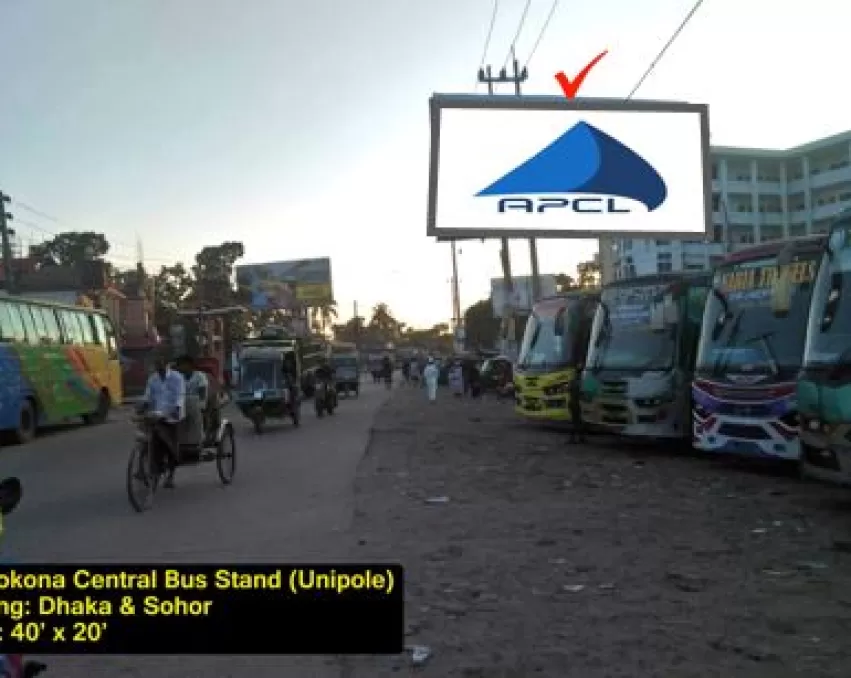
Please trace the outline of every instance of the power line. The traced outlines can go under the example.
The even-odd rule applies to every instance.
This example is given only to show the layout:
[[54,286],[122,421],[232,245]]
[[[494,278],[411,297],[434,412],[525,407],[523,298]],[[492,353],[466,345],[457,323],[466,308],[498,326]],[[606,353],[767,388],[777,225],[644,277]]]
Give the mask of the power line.
[[531,4],[531,0],[527,0],[517,28],[516,32],[504,61],[503,68],[507,68],[508,65],[513,55],[516,44],[522,32]]
[[15,200],[15,205],[35,215],[53,222],[59,224],[61,223],[59,219],[50,215],[40,211],[21,201]]
[[528,66],[536,52],[556,11],[559,4],[560,0],[554,0],[548,15],[547,16],[527,58],[525,66],[528,67]]
[[628,102],[643,84],[664,56],[667,51],[686,26],[703,3],[703,0],[697,0],[692,8],[683,21],[651,63],[627,97],[625,97]]
[[[50,214],[40,210],[22,201],[15,199],[14,204],[36,216],[50,221],[60,226],[64,226],[70,228],[74,228],[74,226]],[[117,246],[136,251],[138,246],[122,241],[108,238],[111,246]],[[54,236],[58,235],[31,223],[27,223],[32,227]],[[153,261],[158,261],[163,262],[169,260],[163,259],[149,258]],[[25,223],[19,219],[18,223]]]
[[[47,236],[56,237],[57,233],[49,230],[38,224],[28,220],[17,218],[15,223],[35,230]],[[137,262],[137,258],[128,256],[121,256],[113,254],[107,254],[105,258],[128,262]],[[170,259],[148,257],[147,260],[156,263],[163,263],[168,264],[175,263]]]
[[492,13],[489,27],[485,41],[480,62],[480,68],[484,67],[488,51],[492,37],[498,12],[499,4],[499,0],[494,0],[493,11]]
[[39,225],[24,219],[16,219],[16,223],[23,225],[36,230],[47,235],[56,237],[56,233],[53,232]]

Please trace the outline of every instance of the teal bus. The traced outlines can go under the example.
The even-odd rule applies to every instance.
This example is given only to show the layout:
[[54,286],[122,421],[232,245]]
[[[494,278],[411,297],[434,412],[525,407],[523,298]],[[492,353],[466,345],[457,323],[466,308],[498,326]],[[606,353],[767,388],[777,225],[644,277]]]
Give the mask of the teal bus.
[[851,212],[846,212],[837,219],[823,248],[821,265],[815,283],[810,307],[802,369],[798,379],[797,396],[800,419],[801,462],[803,474],[809,477],[841,485],[851,485]]
[[593,324],[582,386],[582,418],[595,429],[635,438],[665,439],[674,442],[688,442],[691,438],[690,390],[705,303],[711,284],[711,274],[701,272],[655,274],[617,281],[604,286]]

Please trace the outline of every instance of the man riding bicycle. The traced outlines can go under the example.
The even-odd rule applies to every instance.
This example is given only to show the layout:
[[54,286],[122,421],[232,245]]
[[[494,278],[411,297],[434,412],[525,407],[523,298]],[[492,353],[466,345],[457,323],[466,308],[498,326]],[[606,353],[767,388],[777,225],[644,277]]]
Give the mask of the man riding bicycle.
[[174,487],[174,475],[179,459],[179,431],[178,426],[185,416],[186,398],[186,386],[184,377],[178,372],[170,368],[164,355],[159,355],[156,360],[155,371],[149,377],[139,412],[151,411],[161,413],[164,417],[154,424],[154,445],[156,464],[165,460],[168,466],[168,474],[164,486],[168,488]]

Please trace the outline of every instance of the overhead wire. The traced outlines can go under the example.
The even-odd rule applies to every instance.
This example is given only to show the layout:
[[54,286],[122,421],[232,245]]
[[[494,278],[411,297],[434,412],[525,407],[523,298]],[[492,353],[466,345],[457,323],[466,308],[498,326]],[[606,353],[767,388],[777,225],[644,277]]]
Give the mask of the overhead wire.
[[492,13],[489,26],[484,45],[480,62],[480,69],[484,68],[494,29],[499,9],[499,0],[494,0]]
[[677,38],[682,32],[703,3],[704,0],[697,0],[682,22],[648,67],[626,98],[628,102],[640,88],[653,71]]
[[551,22],[560,3],[560,0],[554,0],[547,16],[528,56],[525,63],[524,68],[528,68],[528,66],[535,54]]
[[516,30],[514,37],[511,42],[509,49],[503,64],[503,68],[507,68],[508,65],[515,51],[516,44],[522,32],[531,4],[531,0],[526,0],[525,6]]
[[[73,228],[73,226],[54,216],[46,212],[40,210],[25,202],[13,198],[14,205],[34,215],[52,222],[58,225]],[[37,225],[18,218],[17,222],[48,234],[55,237],[57,234]],[[108,238],[111,245],[136,250],[136,245],[121,241]],[[146,257],[148,260],[161,263],[170,261],[170,259],[151,257]]]
[[[53,238],[59,235],[54,231],[52,231],[38,224],[26,219],[16,218],[13,223],[32,229],[44,235]],[[120,261],[137,263],[135,257],[116,255],[111,253],[106,255],[106,259],[112,259]],[[154,263],[169,264],[173,263],[171,259],[158,258],[154,257],[147,257],[145,259]],[[48,218],[46,215],[44,218]]]

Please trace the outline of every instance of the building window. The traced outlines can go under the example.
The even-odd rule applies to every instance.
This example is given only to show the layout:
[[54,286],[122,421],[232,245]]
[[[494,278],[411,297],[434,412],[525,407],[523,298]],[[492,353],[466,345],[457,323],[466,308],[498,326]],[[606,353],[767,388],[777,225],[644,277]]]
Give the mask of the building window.
[[661,261],[657,263],[657,269],[659,273],[667,273],[673,271],[673,267],[672,262],[663,262]]
[[664,247],[672,245],[670,240],[656,240],[656,246],[659,247]]

